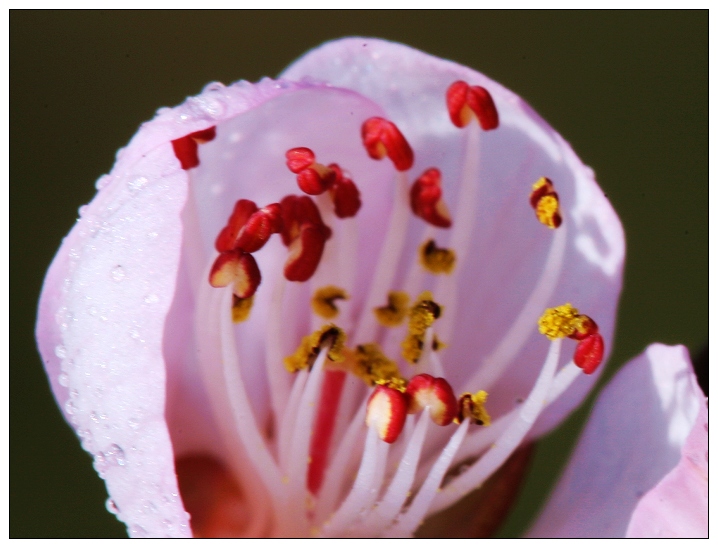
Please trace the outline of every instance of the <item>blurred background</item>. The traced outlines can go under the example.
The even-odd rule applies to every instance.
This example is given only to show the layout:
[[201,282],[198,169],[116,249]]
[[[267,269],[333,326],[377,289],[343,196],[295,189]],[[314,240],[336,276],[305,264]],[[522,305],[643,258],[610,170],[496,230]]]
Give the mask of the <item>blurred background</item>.
[[[524,97],[574,148],[583,161],[594,168],[599,182],[622,219],[627,239],[625,282],[613,354],[600,382],[604,384],[619,366],[654,341],[686,345],[701,366],[707,368],[708,303],[708,11],[573,12],[393,11],[240,12],[10,11],[10,198],[11,202],[10,453],[10,537],[123,537],[126,528],[105,510],[106,491],[74,434],[55,405],[33,339],[36,308],[43,277],[63,237],[74,224],[79,206],[92,200],[95,180],[112,168],[115,153],[159,107],[176,105],[211,81],[256,80],[265,75],[274,76],[305,51],[329,39],[350,35],[373,36],[401,42],[477,69]],[[538,444],[526,486],[499,536],[517,536],[527,526],[554,482],[596,394],[564,426]]]

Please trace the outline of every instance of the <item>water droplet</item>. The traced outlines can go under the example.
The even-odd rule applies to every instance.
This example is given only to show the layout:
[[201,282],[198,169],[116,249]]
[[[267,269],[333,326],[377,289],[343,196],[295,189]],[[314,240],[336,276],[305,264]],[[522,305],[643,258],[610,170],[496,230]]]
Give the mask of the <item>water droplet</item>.
[[104,478],[104,474],[108,468],[108,464],[103,453],[99,452],[94,455],[93,468],[97,471],[100,476]]
[[118,282],[122,281],[125,277],[126,275],[124,269],[121,265],[116,265],[111,271],[111,276],[113,280]]
[[207,84],[203,89],[203,93],[206,92],[219,91],[223,90],[226,86],[221,82],[219,82],[215,81],[217,82],[212,82]]
[[128,182],[128,186],[130,190],[134,192],[138,191],[144,187],[148,182],[148,178],[140,176],[135,178]]
[[78,208],[78,214],[82,217],[87,213],[88,207],[87,205],[83,205]]
[[70,399],[66,401],[65,406],[65,410],[68,415],[73,415],[77,409],[72,399]]
[[111,181],[111,177],[108,175],[103,175],[96,181],[95,186],[97,190],[100,190],[106,187]]
[[61,386],[66,387],[70,386],[69,385],[69,377],[66,373],[62,372],[58,377],[58,382]]
[[134,329],[130,329],[129,334],[132,339],[137,340],[141,342],[144,342],[139,331],[137,329],[133,328]]
[[124,466],[126,462],[125,459],[125,454],[122,448],[116,444],[112,444],[109,448],[104,454],[104,457],[107,463],[111,465],[115,465]]
[[89,416],[92,421],[96,423],[99,422],[99,418],[98,414],[94,411],[92,411]]
[[128,419],[128,424],[130,428],[134,430],[138,429],[140,425],[140,421],[137,419],[133,417]]
[[80,254],[78,250],[74,248],[71,248],[68,254],[69,258],[73,261],[77,260],[80,258]]
[[154,304],[158,302],[159,302],[159,297],[155,294],[153,293],[148,295],[144,297],[144,302],[148,304]]
[[99,312],[98,308],[95,306],[89,306],[87,312],[92,316],[97,316],[97,315]]
[[112,498],[108,498],[106,502],[106,509],[111,513],[116,515],[119,513],[119,509],[116,504]]
[[153,231],[147,234],[148,237],[153,239],[158,237],[159,235],[158,233]]
[[67,354],[65,346],[60,344],[55,347],[55,354],[58,358],[63,359],[65,358]]

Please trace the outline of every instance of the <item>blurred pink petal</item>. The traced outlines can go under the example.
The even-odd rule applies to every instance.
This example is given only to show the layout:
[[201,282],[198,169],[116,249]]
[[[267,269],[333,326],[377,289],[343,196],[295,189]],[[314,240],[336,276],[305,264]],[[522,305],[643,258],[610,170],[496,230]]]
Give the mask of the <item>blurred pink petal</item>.
[[[174,109],[161,109],[119,154],[112,172],[97,182],[98,192],[58,251],[43,287],[37,326],[38,343],[57,402],[108,485],[108,508],[126,523],[131,536],[190,536],[188,509],[192,511],[194,534],[263,536],[410,535],[425,516],[448,506],[491,476],[520,444],[554,427],[581,401],[599,375],[584,375],[572,362],[574,341],[548,343],[535,326],[544,309],[570,301],[597,321],[610,353],[625,250],[621,224],[594,178],[565,141],[517,96],[475,71],[395,43],[357,38],[329,43],[305,55],[277,81],[211,85]],[[239,198],[253,201],[261,208],[299,191],[295,174],[287,169],[285,153],[300,146],[312,149],[316,174],[336,163],[335,177],[352,179],[362,196],[357,217],[336,218],[326,193],[315,200],[331,232],[317,270],[307,283],[287,283],[283,276],[287,250],[277,235],[253,254],[262,276],[248,321],[233,325],[229,313],[233,300],[231,288],[211,288],[207,275],[217,255],[214,244]],[[456,392],[488,390],[492,426],[438,426],[411,416],[396,444],[386,445],[362,425],[369,388],[356,376],[325,372],[321,366],[290,376],[281,365],[303,338],[324,323],[308,306],[314,290],[332,284],[344,288],[349,296],[335,322],[349,334],[348,346],[379,342],[407,378],[419,371],[446,378]],[[447,349],[426,349],[416,369],[400,360],[403,330],[378,326],[372,308],[387,304],[387,291],[402,289],[414,298],[428,288],[443,309],[433,329]],[[459,79],[489,91],[499,113],[499,128],[483,132],[475,122],[461,130],[452,124],[445,102],[446,88]],[[413,148],[413,167],[398,173],[391,161],[370,159],[360,137],[363,121],[377,117],[393,121]],[[442,170],[442,194],[454,222],[451,229],[436,229],[410,213],[408,188],[430,166]],[[549,176],[560,195],[565,222],[556,231],[539,224],[528,202],[532,183]],[[458,264],[451,275],[427,274],[417,263],[417,249],[430,238],[456,252]],[[477,462],[437,492],[449,467],[467,458]],[[325,451],[312,466],[315,418]],[[214,138],[195,147],[196,131]],[[409,488],[418,495],[409,503],[404,499]]]
[[[604,389],[599,397],[570,461],[549,501],[529,533],[533,537],[572,537],[675,536],[703,536],[707,534],[707,483],[705,398],[697,384],[686,348],[653,344],[642,354],[624,366]],[[687,505],[669,520],[667,514],[681,500]],[[664,483],[676,489],[665,503]]]

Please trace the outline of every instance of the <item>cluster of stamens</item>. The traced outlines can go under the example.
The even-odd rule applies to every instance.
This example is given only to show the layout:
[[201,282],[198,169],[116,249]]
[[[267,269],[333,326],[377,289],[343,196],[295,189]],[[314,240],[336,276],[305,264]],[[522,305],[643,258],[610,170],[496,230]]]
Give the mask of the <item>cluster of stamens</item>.
[[[352,349],[346,344],[350,336],[339,326],[330,323],[303,338],[295,352],[283,360],[288,372],[295,373],[317,366],[350,374],[362,379],[373,390],[367,401],[365,422],[386,444],[395,442],[403,430],[407,415],[426,411],[433,422],[440,426],[467,422],[488,427],[492,421],[485,407],[488,394],[482,390],[457,396],[446,378],[425,373],[404,376],[402,372],[426,361],[424,356],[444,348],[434,331],[434,324],[442,315],[442,308],[428,291],[420,292],[412,306],[409,293],[388,289],[384,306],[373,307],[374,319],[381,327],[392,328],[406,325],[406,334],[398,350],[406,363],[401,365],[387,357],[379,343],[360,341]],[[263,248],[273,234],[279,234],[287,252],[283,275],[290,282],[307,282],[317,270],[332,230],[325,224],[314,197],[327,193],[338,219],[354,217],[361,208],[360,191],[348,174],[336,163],[320,164],[311,148],[297,147],[286,151],[286,164],[303,194],[285,196],[278,202],[261,207],[247,199],[238,199],[227,222],[216,237],[215,246],[218,255],[210,268],[209,283],[216,288],[231,286],[233,294],[232,316],[236,323],[249,317],[253,298],[262,278],[254,253]],[[603,358],[604,343],[595,322],[567,304],[546,311],[539,321],[539,331],[550,339],[567,337],[579,341],[574,355],[574,363],[587,374],[594,372]],[[414,164],[414,153],[406,138],[394,123],[375,116],[365,121],[361,128],[361,138],[368,156],[377,160],[389,157],[401,178]],[[497,128],[500,120],[492,98],[486,89],[459,81],[448,87],[446,101],[449,117],[456,127],[463,128],[474,118],[484,131]],[[411,213],[431,226],[446,229],[452,227],[452,217],[442,195],[442,177],[439,168],[429,167],[410,185],[405,182]],[[557,229],[562,225],[558,196],[551,180],[543,176],[533,186],[529,201],[539,221],[550,228]],[[418,261],[429,274],[450,276],[461,258],[453,249],[438,247],[434,239],[429,239],[419,247]],[[316,289],[310,303],[314,314],[328,320],[342,317],[339,302],[350,299],[348,292],[339,286],[329,285]],[[215,128],[211,127],[171,142],[183,169],[190,169],[199,165],[197,145],[215,138]],[[310,469],[310,477],[319,477]]]

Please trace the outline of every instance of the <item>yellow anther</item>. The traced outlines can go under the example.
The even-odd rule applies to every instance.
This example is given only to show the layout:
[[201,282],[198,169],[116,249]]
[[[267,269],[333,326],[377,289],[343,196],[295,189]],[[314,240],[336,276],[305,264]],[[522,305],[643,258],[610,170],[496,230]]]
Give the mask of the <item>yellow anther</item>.
[[324,345],[329,347],[327,357],[330,361],[339,362],[345,360],[343,349],[346,338],[345,332],[340,328],[333,324],[327,324],[310,335],[303,337],[301,342],[294,354],[285,358],[284,361],[286,369],[291,373],[293,373],[312,366]]
[[388,295],[388,302],[387,306],[374,308],[374,312],[379,323],[386,327],[395,327],[401,325],[408,312],[410,298],[407,292],[401,291],[390,291]]
[[395,389],[403,393],[405,393],[408,382],[402,377],[398,376],[387,379],[383,379],[376,382],[377,385],[387,386],[389,388]]
[[339,314],[339,310],[335,303],[336,300],[345,300],[349,298],[348,294],[343,289],[330,285],[317,289],[311,301],[311,306],[314,312],[321,317],[327,319],[331,319],[335,317]]
[[234,323],[239,323],[248,319],[252,308],[254,295],[244,299],[233,295],[232,314],[232,319]]
[[558,195],[555,191],[552,182],[547,177],[541,177],[537,182],[533,184],[530,199],[531,206],[534,208],[537,218],[541,223],[553,229],[558,228],[561,224],[562,220]]
[[459,411],[454,421],[459,424],[466,418],[472,419],[475,424],[486,426],[491,425],[491,418],[486,409],[485,405],[488,395],[486,391],[481,390],[473,394],[465,393],[460,396],[458,401],[459,407]]
[[573,307],[569,302],[565,304],[554,308],[547,309],[538,321],[538,328],[540,333],[547,336],[551,340],[574,335],[579,327],[584,325],[584,321],[585,316],[579,314],[579,311]]
[[418,296],[417,301],[411,309],[409,313],[408,332],[406,337],[402,343],[402,355],[409,363],[418,363],[420,356],[423,349],[425,332],[434,322],[440,315],[441,311],[440,306],[433,301],[431,292],[425,291]]
[[454,269],[456,262],[456,253],[451,249],[437,247],[434,240],[430,239],[419,247],[419,260],[421,265],[433,274],[450,274]]
[[396,363],[385,356],[380,346],[374,342],[356,346],[356,350],[353,354],[353,365],[351,372],[363,380],[370,386],[396,378],[400,378],[400,372]]

